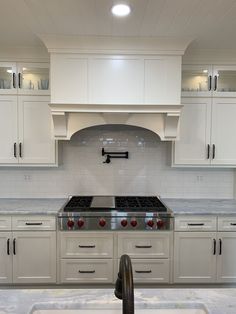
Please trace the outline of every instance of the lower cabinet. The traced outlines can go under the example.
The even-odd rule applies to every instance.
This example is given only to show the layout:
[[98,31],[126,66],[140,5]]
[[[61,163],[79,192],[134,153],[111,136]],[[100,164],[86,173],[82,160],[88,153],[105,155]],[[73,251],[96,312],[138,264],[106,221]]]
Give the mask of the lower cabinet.
[[[56,283],[56,241],[55,218],[56,217],[31,215],[33,216],[5,216],[0,219],[0,229],[6,229],[6,231],[0,231],[0,284],[27,284],[50,283]],[[24,231],[16,231],[20,229]],[[49,231],[45,231],[46,228]]]
[[[210,225],[206,223],[209,228],[214,229],[219,231],[202,231],[194,232],[188,230],[179,232],[175,232],[174,239],[174,283],[228,283],[236,282],[236,218],[232,216],[233,217],[217,217],[218,227],[215,227],[214,224]],[[189,225],[193,228],[204,229],[205,227],[205,223],[199,223],[199,219],[197,216],[188,220],[186,217],[177,218],[175,224],[177,231],[180,225],[184,230],[184,224]]]

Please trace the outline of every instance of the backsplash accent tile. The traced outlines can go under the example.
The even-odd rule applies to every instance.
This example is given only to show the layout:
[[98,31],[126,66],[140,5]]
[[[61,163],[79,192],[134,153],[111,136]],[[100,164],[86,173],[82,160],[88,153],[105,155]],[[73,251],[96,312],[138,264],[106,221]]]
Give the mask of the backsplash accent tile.
[[[75,134],[70,141],[63,141],[59,143],[61,154],[60,158],[62,163],[58,168],[0,168],[0,197],[66,197],[73,194],[92,195],[126,195],[130,194],[149,195],[159,194],[163,197],[172,198],[234,198],[234,169],[188,169],[170,168],[171,152],[171,142],[160,142],[156,134],[140,128],[125,126],[111,126],[107,125],[86,129]],[[121,151],[129,150],[129,159],[112,159],[110,164],[103,164],[105,158],[101,156],[102,146],[107,150]]]

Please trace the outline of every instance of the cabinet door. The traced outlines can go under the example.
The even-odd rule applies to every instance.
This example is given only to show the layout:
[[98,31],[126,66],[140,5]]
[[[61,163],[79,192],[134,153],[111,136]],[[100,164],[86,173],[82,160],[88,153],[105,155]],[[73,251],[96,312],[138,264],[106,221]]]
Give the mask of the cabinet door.
[[11,283],[12,281],[12,256],[11,249],[12,237],[11,232],[0,232],[0,283],[4,284],[5,283]]
[[236,113],[236,99],[228,98],[214,98],[212,105],[212,131],[211,140],[212,146],[214,150],[214,154],[212,154],[212,164],[219,165],[236,165],[236,141],[235,137],[236,131],[236,125],[235,121]]
[[23,164],[51,164],[55,163],[55,141],[52,137],[52,122],[50,110],[49,106],[50,98],[46,96],[18,96],[19,108],[19,138],[20,154],[19,162]]
[[174,56],[164,56],[154,59],[148,59],[144,60],[144,67],[145,71],[144,80],[144,100],[145,104],[158,104],[162,105],[167,104],[177,104],[179,105],[181,89],[181,61],[180,57]]
[[56,232],[45,232],[28,231],[26,232],[13,232],[13,242],[15,242],[15,250],[13,250],[13,283],[56,283]]
[[89,65],[89,99],[91,103],[100,104],[139,104],[143,102],[143,88],[144,84],[143,65],[143,60],[138,58],[114,58],[101,58],[91,59]]
[[236,233],[234,232],[219,232],[218,235],[218,242],[219,246],[217,262],[217,281],[220,282],[236,282],[236,249],[235,251],[236,245]]
[[15,63],[1,62],[0,63],[0,95],[7,94],[16,94],[17,92],[17,88],[16,65]]
[[210,165],[210,142],[211,108],[211,100],[208,98],[183,98],[182,103],[184,106],[181,113],[180,122],[180,139],[173,144],[173,165]]
[[18,94],[28,94],[33,95],[31,94],[40,95],[49,95],[49,64],[47,63],[19,63],[18,65],[17,63],[18,75]]
[[182,68],[182,89],[181,87],[183,97],[197,97],[201,96],[204,97],[208,97],[212,95],[213,82],[212,71],[212,66],[208,65],[183,65]]
[[174,249],[174,282],[179,283],[210,283],[215,282],[216,278],[216,233],[208,232],[175,232]]
[[226,65],[222,66],[214,66],[213,69],[213,89],[212,87],[214,97],[236,97],[236,65]]
[[0,95],[0,163],[3,164],[18,163],[17,152],[16,150],[18,138],[17,137],[17,96]]

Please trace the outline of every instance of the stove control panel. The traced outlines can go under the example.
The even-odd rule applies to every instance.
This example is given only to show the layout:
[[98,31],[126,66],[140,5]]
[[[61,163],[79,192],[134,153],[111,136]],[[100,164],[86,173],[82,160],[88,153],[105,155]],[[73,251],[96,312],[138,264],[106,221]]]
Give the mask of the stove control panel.
[[71,217],[58,217],[59,230],[68,231],[100,230],[109,231],[145,231],[154,231],[158,232],[168,230],[173,230],[173,218],[169,217],[150,217],[120,216],[112,217],[108,216],[102,217],[91,217],[73,216]]

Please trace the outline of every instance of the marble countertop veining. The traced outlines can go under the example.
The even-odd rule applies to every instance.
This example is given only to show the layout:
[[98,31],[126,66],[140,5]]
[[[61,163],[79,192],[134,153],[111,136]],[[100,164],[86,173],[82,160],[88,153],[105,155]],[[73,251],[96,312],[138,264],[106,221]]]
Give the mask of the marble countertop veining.
[[[113,293],[114,289],[8,289],[4,290],[0,290],[0,310],[8,314],[32,314],[34,310],[41,309],[74,309],[78,308],[95,309],[120,309],[120,313],[122,313],[121,301],[115,298]],[[158,303],[163,306],[165,302],[174,304],[173,306],[178,308],[183,303],[190,303],[203,304],[210,314],[236,314],[236,288],[223,288],[213,289],[209,288],[203,289],[189,289],[175,288],[169,289],[164,288],[162,289],[135,289],[135,309],[146,308],[158,308]]]
[[184,199],[166,198],[162,198],[163,202],[174,212],[174,216],[179,215],[187,215],[185,214],[192,215],[190,214],[197,215],[236,215],[236,199]]
[[0,214],[7,214],[11,215],[16,214],[35,214],[52,215],[56,215],[66,201],[66,199],[48,199],[38,198],[40,199],[32,198],[13,199],[7,198],[0,198]]

